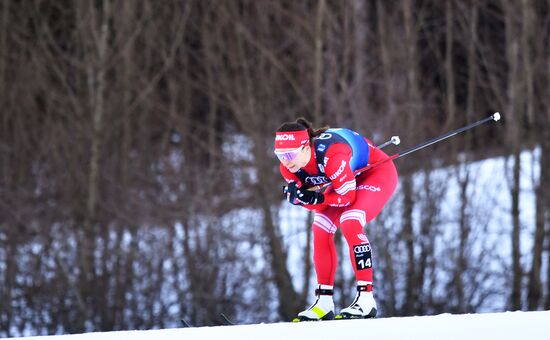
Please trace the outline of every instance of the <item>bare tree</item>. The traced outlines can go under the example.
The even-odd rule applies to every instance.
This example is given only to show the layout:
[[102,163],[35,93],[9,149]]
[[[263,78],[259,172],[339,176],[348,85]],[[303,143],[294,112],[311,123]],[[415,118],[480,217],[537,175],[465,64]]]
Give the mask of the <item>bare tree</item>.
[[544,48],[535,41],[535,27],[542,23],[537,18],[535,14],[535,3],[531,1],[522,1],[521,7],[522,15],[521,35],[522,67],[524,78],[525,104],[527,124],[534,130],[540,131],[540,136],[536,132],[532,138],[538,139],[533,143],[540,146],[541,151],[540,158],[540,172],[538,183],[534,182],[535,192],[535,206],[536,212],[534,237],[531,266],[529,273],[527,304],[529,310],[537,310],[543,303],[543,290],[541,278],[543,248],[545,239],[545,225],[548,225],[548,218],[544,216],[548,214],[547,194],[548,172],[545,168],[546,158],[545,151],[548,147],[548,129],[537,129],[536,126],[547,126],[550,121],[545,114],[535,115],[536,108],[535,91],[537,83],[534,65],[541,63]]
[[513,173],[510,179],[512,204],[511,214],[512,220],[512,230],[511,234],[512,248],[511,256],[512,260],[512,269],[511,274],[512,288],[510,298],[511,308],[516,309],[521,309],[522,305],[521,300],[521,290],[523,274],[523,269],[521,265],[520,232],[521,233],[519,204],[520,184],[520,174],[521,168],[519,143],[521,139],[519,126],[520,122],[520,106],[522,105],[519,88],[520,77],[519,52],[520,34],[517,21],[515,19],[517,9],[514,4],[508,4],[504,9],[505,13],[506,45],[506,59],[509,69],[507,84],[507,110],[509,113],[510,124],[508,126],[510,139],[509,144],[511,145],[513,164]]

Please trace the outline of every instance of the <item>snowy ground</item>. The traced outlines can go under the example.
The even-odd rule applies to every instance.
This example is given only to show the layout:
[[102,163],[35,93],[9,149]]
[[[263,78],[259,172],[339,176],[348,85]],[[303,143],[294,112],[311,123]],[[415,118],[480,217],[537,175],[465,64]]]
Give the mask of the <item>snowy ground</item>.
[[349,320],[301,323],[285,323],[208,327],[139,331],[127,331],[41,337],[28,337],[23,339],[50,340],[119,340],[124,339],[141,340],[220,339],[227,340],[260,339],[264,340],[317,339],[392,339],[447,340],[458,339],[462,340],[485,339],[511,340],[524,339],[534,340],[539,339],[549,339],[549,333],[550,311],[542,312],[515,312],[455,315],[445,314],[434,316],[394,318],[386,318],[366,320]]

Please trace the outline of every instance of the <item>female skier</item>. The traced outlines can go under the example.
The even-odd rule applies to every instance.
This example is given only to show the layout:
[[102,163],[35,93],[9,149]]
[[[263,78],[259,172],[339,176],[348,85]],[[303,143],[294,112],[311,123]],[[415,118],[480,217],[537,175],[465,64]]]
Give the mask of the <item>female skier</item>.
[[[395,190],[398,178],[396,169],[391,159],[363,173],[355,173],[357,169],[390,158],[368,140],[352,130],[340,128],[334,129],[325,128],[314,129],[306,119],[300,117],[294,122],[288,122],[281,125],[276,133],[274,151],[280,162],[280,172],[288,184],[284,189],[287,199],[291,204],[298,205],[310,210],[314,210],[313,228],[313,256],[318,285],[315,291],[316,301],[308,308],[298,314],[298,320],[326,320],[335,318],[334,302],[332,298],[335,274],[337,265],[337,256],[333,236],[339,226],[349,246],[350,257],[357,282],[357,294],[350,306],[341,310],[340,314],[341,318],[374,318],[378,310],[373,295],[373,279],[371,246],[362,228],[378,215]],[[331,185],[322,193],[319,187],[327,184]]]

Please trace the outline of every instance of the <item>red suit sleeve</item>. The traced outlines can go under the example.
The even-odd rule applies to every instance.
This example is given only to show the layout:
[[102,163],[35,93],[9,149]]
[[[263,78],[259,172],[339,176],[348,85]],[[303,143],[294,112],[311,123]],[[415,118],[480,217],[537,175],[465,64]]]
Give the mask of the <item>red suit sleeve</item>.
[[341,207],[350,205],[356,200],[356,182],[355,175],[350,166],[350,162],[352,154],[351,148],[344,144],[333,144],[326,153],[325,166],[325,174],[331,181],[333,190],[330,190],[325,193],[325,198],[323,204],[331,206]]

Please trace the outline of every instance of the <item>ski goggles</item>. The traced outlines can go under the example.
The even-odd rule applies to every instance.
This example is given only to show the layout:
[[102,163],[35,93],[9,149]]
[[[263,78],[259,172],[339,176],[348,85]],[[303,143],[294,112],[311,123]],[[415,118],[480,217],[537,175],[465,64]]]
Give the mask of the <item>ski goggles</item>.
[[274,152],[277,157],[281,162],[284,161],[290,162],[294,160],[302,150],[304,148],[304,144],[298,148],[294,150],[280,152],[276,150]]

